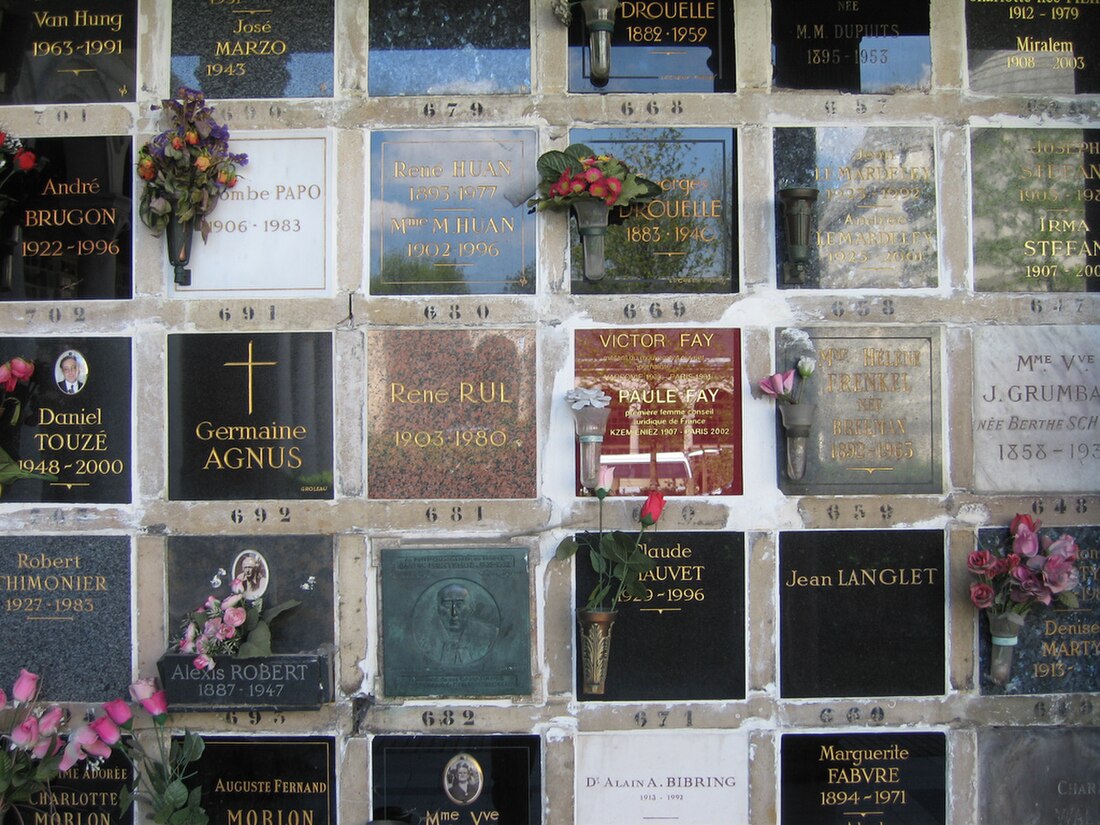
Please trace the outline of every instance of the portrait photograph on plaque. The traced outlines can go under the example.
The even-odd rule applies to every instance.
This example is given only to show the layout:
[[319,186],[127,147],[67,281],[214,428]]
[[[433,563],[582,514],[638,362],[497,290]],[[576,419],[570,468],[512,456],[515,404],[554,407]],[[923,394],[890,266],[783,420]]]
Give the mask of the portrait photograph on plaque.
[[21,137],[22,149],[33,154],[34,166],[10,175],[11,168],[3,169],[0,203],[0,301],[45,301],[131,298],[133,290],[132,193],[132,138],[124,136],[42,137]]
[[779,603],[780,695],[786,698],[905,696],[936,696],[945,693],[945,539],[943,531],[930,530],[781,531],[779,545]]
[[22,535],[0,536],[0,590],[5,608],[0,615],[0,685],[11,687],[24,668],[39,676],[41,689],[51,702],[104,702],[116,698],[131,682],[131,542],[128,536],[100,536],[84,533],[65,535]]
[[135,101],[136,79],[136,46],[138,23],[138,0],[36,0],[32,3],[8,0],[0,5],[0,105],[67,104],[130,102]]
[[623,161],[632,171],[658,184],[663,192],[657,199],[611,209],[605,240],[606,272],[597,281],[587,278],[584,271],[583,249],[575,222],[570,220],[571,292],[577,294],[729,293],[739,289],[737,235],[738,226],[736,132],[729,129],[703,128],[625,129],[572,129],[569,140],[589,146],[598,154],[609,154]]
[[7,385],[0,383],[0,462],[11,461],[21,473],[0,482],[0,502],[87,503],[129,503],[132,499],[131,421],[132,347],[131,338],[109,337],[0,337],[0,369],[6,366],[12,377]]
[[537,825],[543,821],[542,762],[540,737],[536,735],[375,735],[371,744],[371,791],[374,820],[439,822],[518,823]]
[[528,694],[531,690],[531,623],[529,613],[529,580],[526,548],[498,547],[475,548],[459,547],[410,548],[383,548],[381,556],[383,678],[386,696],[483,696]]
[[815,89],[868,94],[885,94],[909,91],[929,91],[931,87],[930,1],[924,0],[900,4],[892,0],[838,0],[834,3],[823,3],[816,0],[771,0],[773,81],[778,88],[809,90]]
[[[672,532],[659,529],[646,533],[639,547],[654,561],[653,568],[640,574],[646,590],[638,599],[625,594],[616,605],[618,613],[607,668],[608,674],[604,694],[583,693],[584,701],[682,701],[745,698],[745,546],[743,533],[721,532]],[[597,585],[597,576],[589,563],[579,563],[574,566],[579,601]],[[582,697],[583,673],[580,664],[581,639],[579,625],[575,647],[577,654],[577,696]]]
[[333,499],[333,416],[332,333],[285,332],[246,334],[168,334],[168,498],[172,500],[292,499]]
[[[740,329],[732,328],[672,328],[580,329],[574,335],[575,386],[582,388],[598,388],[611,398],[611,410],[601,447],[601,466],[615,468],[610,495],[636,496],[655,489],[666,495],[738,495],[742,494],[741,349]],[[581,493],[578,462],[577,493]]]
[[535,215],[528,212],[527,200],[536,190],[537,133],[532,129],[470,129],[434,130],[383,130],[371,132],[370,177],[370,291],[372,295],[535,294]]
[[209,99],[258,98],[331,98],[334,93],[335,0],[238,0],[224,3],[207,0],[172,0],[171,57],[171,89],[183,86],[201,91]]

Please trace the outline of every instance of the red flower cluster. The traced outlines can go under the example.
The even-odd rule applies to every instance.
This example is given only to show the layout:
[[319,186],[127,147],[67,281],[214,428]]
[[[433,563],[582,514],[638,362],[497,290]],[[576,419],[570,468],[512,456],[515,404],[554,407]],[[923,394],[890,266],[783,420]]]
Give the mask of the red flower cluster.
[[579,174],[571,175],[568,170],[562,173],[557,182],[550,187],[549,194],[554,197],[572,195],[586,194],[602,200],[609,206],[615,205],[622,191],[622,180],[611,175],[607,175],[599,166],[600,159],[593,157],[582,158],[583,169]]

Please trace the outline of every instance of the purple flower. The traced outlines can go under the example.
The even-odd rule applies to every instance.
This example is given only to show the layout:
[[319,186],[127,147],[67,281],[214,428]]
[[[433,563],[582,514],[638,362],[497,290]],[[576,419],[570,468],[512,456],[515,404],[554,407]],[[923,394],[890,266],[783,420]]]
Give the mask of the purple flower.
[[778,399],[789,400],[793,390],[795,370],[791,369],[785,372],[773,374],[767,378],[760,381],[759,386],[762,392]]

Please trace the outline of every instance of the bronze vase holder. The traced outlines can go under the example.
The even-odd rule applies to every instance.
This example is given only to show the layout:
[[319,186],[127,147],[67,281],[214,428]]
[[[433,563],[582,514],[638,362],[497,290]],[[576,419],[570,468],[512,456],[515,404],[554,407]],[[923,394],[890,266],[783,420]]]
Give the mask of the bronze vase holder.
[[816,410],[816,404],[793,404],[779,403],[779,410],[786,437],[786,475],[793,481],[801,480],[805,472],[808,444],[811,427]]
[[172,214],[166,226],[167,253],[169,264],[173,267],[175,284],[179,286],[191,286],[191,271],[186,268],[191,255],[194,225],[194,220],[178,221]]
[[572,202],[572,208],[576,219],[578,232],[581,238],[584,252],[584,276],[587,281],[600,281],[606,274],[605,251],[605,242],[610,208],[602,200],[592,197],[584,197]]
[[578,611],[578,620],[581,631],[581,651],[583,682],[582,693],[602,695],[605,691],[609,659],[612,627],[617,617],[617,611],[596,611],[583,609]]

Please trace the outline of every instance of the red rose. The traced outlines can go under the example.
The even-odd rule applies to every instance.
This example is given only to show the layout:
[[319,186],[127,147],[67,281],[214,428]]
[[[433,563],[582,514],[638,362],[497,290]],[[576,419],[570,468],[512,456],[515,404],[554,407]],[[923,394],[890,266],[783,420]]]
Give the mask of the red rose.
[[1034,519],[1029,515],[1023,514],[1016,514],[1010,525],[1010,533],[1015,536],[1020,526],[1025,525],[1028,531],[1033,533],[1037,531],[1042,523],[1038,520]]
[[985,609],[992,606],[995,593],[994,589],[987,583],[971,583],[970,590],[970,597],[976,608]]
[[22,171],[28,171],[34,167],[36,163],[36,157],[32,151],[21,149],[16,152],[14,159],[14,164]]
[[640,521],[643,526],[651,526],[657,522],[665,506],[665,500],[663,494],[653,491],[648,496],[640,511]]

